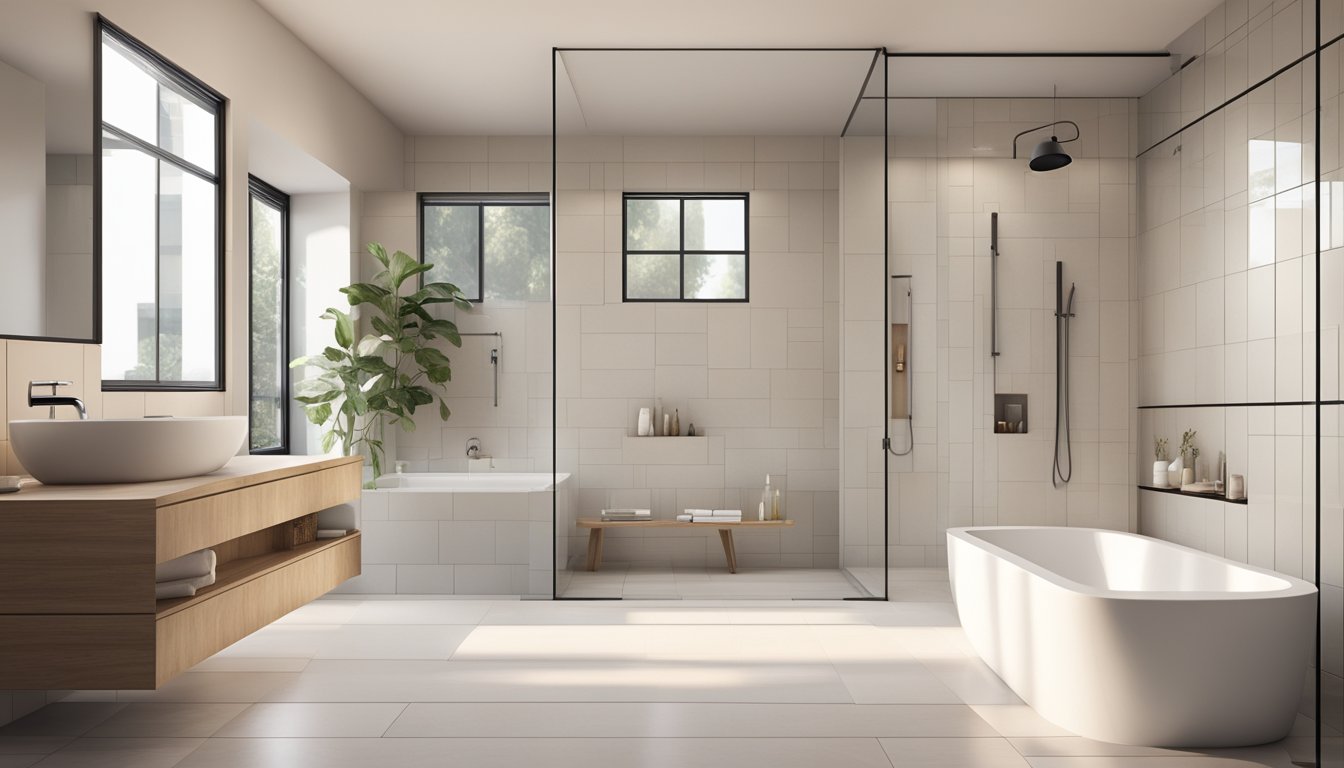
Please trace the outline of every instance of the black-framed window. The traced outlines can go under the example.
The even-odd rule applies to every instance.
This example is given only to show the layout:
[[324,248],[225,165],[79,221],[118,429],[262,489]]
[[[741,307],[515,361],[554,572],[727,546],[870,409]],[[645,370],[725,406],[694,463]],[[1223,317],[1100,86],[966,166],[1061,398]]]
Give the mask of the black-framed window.
[[470,301],[544,301],[550,298],[550,216],[548,196],[533,194],[507,194],[475,195],[422,193],[419,197],[420,248],[421,260],[435,267],[423,277],[428,282],[442,281],[456,285]]
[[102,376],[104,389],[147,390],[223,390],[223,237],[224,97],[99,16],[97,30],[95,119],[101,151],[96,178],[97,249],[101,260]]
[[711,194],[624,193],[623,198],[623,300],[629,302],[653,301],[744,302],[749,300],[748,215],[749,202],[747,193]]
[[249,176],[249,447],[252,454],[289,454],[289,347],[288,336],[289,196],[256,177]]

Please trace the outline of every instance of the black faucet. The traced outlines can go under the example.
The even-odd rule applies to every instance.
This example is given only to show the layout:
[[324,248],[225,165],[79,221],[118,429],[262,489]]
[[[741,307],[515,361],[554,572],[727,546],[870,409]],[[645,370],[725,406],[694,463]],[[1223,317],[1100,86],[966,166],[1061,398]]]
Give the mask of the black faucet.
[[[55,406],[71,406],[77,409],[80,420],[88,420],[87,411],[84,403],[79,398],[67,396],[56,396],[57,387],[70,386],[73,382],[54,380],[39,380],[37,381],[30,381],[28,391],[28,403],[29,407],[49,406],[49,417],[55,419]],[[34,387],[51,387],[51,395],[35,395],[33,391]]]

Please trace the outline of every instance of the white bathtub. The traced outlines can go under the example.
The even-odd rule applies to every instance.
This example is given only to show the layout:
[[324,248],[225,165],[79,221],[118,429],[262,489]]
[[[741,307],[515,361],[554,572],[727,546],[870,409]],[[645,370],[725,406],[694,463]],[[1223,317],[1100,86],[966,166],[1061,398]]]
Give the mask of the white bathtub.
[[1149,746],[1222,747],[1266,743],[1286,737],[1294,721],[1313,647],[1316,588],[1307,582],[1144,536],[1105,530],[1051,527],[990,527],[948,529],[948,560],[953,594],[964,630],[978,654],[1025,701],[1043,717],[1076,734],[1101,741]]
[[479,472],[475,473],[403,473],[382,475],[377,482],[377,488],[385,489],[441,490],[447,492],[470,493],[511,492],[526,493],[552,490],[554,483],[562,483],[570,476],[566,473],[503,473]]
[[572,527],[569,474],[561,473],[474,472],[470,473],[405,473],[380,476],[376,489],[365,489],[361,495],[359,527],[363,530],[362,575],[341,586],[341,591],[381,594],[552,595],[555,563],[567,563],[568,536],[555,536],[554,515],[558,514],[564,531]]

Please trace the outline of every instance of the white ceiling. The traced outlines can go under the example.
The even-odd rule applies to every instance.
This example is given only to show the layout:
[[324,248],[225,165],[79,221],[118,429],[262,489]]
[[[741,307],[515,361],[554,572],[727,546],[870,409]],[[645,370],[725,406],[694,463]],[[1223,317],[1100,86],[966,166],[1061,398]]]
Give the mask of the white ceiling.
[[[1219,0],[866,0],[683,0],[671,2],[640,0],[256,0],[341,73],[408,134],[543,134],[550,131],[552,47],[888,47],[890,51],[1073,52],[1160,51],[1218,4]],[[982,60],[996,77],[982,77],[941,68],[911,85],[972,86],[980,96],[1048,95],[1048,85],[1031,59]],[[1150,70],[1126,74],[1124,68],[1101,66],[1077,73],[1068,86],[1106,95],[1138,96],[1151,86]],[[630,90],[602,67],[569,73],[587,117],[588,103],[611,85]],[[797,112],[811,114],[833,109],[831,92],[812,87],[793,95]],[[720,93],[760,80],[760,73],[716,69],[710,79]],[[622,126],[656,132],[655,119],[637,126],[622,118]],[[715,117],[711,100],[700,103],[703,118]],[[1040,85],[1045,91],[1023,92],[1024,84]]]
[[613,135],[662,134],[757,135],[780,134],[807,135],[839,135],[869,71],[874,68],[875,51],[568,51],[561,53],[579,114],[558,122],[559,132]]

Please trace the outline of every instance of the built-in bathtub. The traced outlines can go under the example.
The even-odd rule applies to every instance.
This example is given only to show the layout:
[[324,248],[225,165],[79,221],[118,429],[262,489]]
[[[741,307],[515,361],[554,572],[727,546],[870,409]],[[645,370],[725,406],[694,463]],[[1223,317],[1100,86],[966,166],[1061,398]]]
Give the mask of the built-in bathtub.
[[566,562],[568,538],[554,536],[553,513],[557,510],[568,531],[570,510],[568,473],[473,472],[469,473],[398,473],[379,477],[376,488],[362,492],[359,525],[363,532],[363,575],[346,586],[343,591],[369,593],[551,596],[553,587],[553,564]]
[[1051,527],[949,528],[947,535],[951,586],[963,628],[978,654],[1021,698],[1045,718],[1081,736],[1109,742],[1155,746],[1220,747],[1266,743],[1286,737],[1296,716],[1313,647],[1316,587],[1302,580],[1139,535],[1105,530]]

